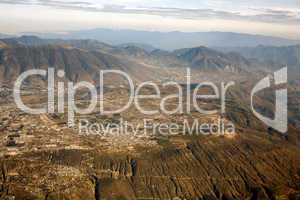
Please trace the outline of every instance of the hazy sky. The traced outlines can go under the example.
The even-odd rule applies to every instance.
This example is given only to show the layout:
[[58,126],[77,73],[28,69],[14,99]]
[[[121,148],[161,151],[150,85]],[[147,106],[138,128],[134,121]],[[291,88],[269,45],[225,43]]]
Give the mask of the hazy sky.
[[97,28],[131,29],[146,30],[169,31],[226,31],[252,33],[279,36],[283,37],[300,39],[300,0],[182,0],[110,0],[110,1],[98,0],[0,0],[0,33],[7,33],[34,32],[64,32],[70,30],[75,30]]

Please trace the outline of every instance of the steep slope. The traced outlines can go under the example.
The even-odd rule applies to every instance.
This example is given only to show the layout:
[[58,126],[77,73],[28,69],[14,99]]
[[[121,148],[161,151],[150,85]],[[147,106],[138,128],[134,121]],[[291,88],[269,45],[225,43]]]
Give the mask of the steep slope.
[[67,80],[76,81],[84,80],[93,82],[99,80],[99,76],[100,70],[111,69],[121,70],[128,73],[133,80],[146,80],[150,77],[154,76],[152,71],[145,66],[133,61],[122,58],[122,59],[111,54],[99,51],[89,51],[68,46],[54,45],[32,46],[15,45],[9,46],[0,49],[0,80],[4,83],[11,83],[16,79],[18,75],[26,70],[34,68],[37,69],[41,68],[46,69],[50,67],[57,69],[61,69],[65,71]]
[[158,48],[153,47],[153,46],[141,43],[125,43],[117,46],[120,47],[125,47],[132,46],[140,48],[148,52],[149,53],[157,49]]
[[148,59],[146,58],[150,56],[150,53],[143,49],[139,47],[130,45],[126,45],[126,46],[115,47],[115,48],[111,50],[112,55],[113,54],[117,54],[119,55],[128,56],[133,58],[142,59]]
[[227,54],[221,53],[211,49],[204,47],[196,47],[198,48],[184,49],[180,49],[173,52],[173,54],[177,56],[179,59],[184,61],[190,63],[192,67],[197,68],[209,70],[225,70],[235,72],[241,71],[239,70],[243,69],[247,69],[250,65],[251,63],[244,58],[238,54]]

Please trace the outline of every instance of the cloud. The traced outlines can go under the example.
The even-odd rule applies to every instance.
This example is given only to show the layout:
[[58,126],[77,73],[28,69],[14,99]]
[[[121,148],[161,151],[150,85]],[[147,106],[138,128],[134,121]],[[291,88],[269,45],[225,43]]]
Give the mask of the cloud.
[[0,0],[0,4],[2,3],[7,4],[34,5],[45,6],[63,9],[81,10],[85,11],[94,12],[108,12],[112,13],[133,14],[142,14],[176,18],[185,19],[219,19],[245,21],[265,22],[269,23],[292,24],[300,24],[300,13],[299,11],[283,9],[265,9],[261,8],[257,9],[252,9],[252,14],[240,12],[231,12],[222,10],[206,9],[195,9],[168,7],[137,7],[129,8],[123,5],[111,4],[105,4],[101,6],[96,5],[92,3],[84,1],[73,1],[51,0]]
[[57,7],[64,6],[76,7],[83,6],[92,6],[93,4],[88,2],[80,1],[69,1],[51,0],[35,0],[37,1],[31,0],[0,0],[0,4],[12,4],[19,5],[17,4],[26,5],[38,5],[53,6]]
[[59,7],[62,6],[79,7],[92,6],[95,4],[89,3],[91,2],[77,1],[73,1],[69,2],[56,0],[38,0],[36,3],[36,4],[50,6],[55,6]]
[[29,0],[0,0],[0,5],[1,3],[4,4],[12,4],[19,5],[17,4],[26,5],[30,5],[32,2]]

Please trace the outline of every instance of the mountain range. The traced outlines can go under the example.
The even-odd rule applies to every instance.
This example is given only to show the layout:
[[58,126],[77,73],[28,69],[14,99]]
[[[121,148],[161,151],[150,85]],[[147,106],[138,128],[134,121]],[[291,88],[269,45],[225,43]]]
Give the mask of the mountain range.
[[146,79],[155,78],[159,79],[166,74],[160,74],[158,68],[171,67],[191,67],[195,69],[217,70],[225,70],[229,66],[239,68],[243,65],[250,64],[246,62],[240,63],[244,58],[236,60],[228,54],[218,52],[205,47],[201,47],[190,49],[186,49],[170,52],[158,50],[148,51],[139,47],[130,45],[122,46],[113,46],[100,42],[92,40],[72,40],[50,39],[43,39],[33,36],[22,36],[24,37],[4,39],[0,40],[2,44],[0,50],[0,63],[1,79],[9,82],[13,80],[22,72],[31,68],[54,67],[58,69],[65,69],[68,79],[73,81],[84,80],[95,81],[100,69],[115,69],[122,70],[128,73],[136,79],[141,81]]
[[300,44],[300,41],[276,37],[260,35],[255,35],[239,33],[225,32],[181,32],[177,31],[173,32],[141,31],[133,30],[121,30],[103,29],[99,28],[88,30],[72,31],[61,34],[59,33],[23,33],[26,34],[35,35],[43,38],[78,39],[92,39],[101,41],[113,45],[118,45],[126,43],[143,44],[165,50],[173,50],[183,48],[190,48],[199,46],[216,47],[254,47],[259,45],[276,46],[284,46]]
[[247,73],[255,70],[276,69],[285,65],[296,67],[300,64],[300,46],[274,47],[261,46],[253,47],[225,48],[213,49],[203,46],[179,49],[172,51],[167,51],[159,49],[151,49],[146,45],[126,44],[114,46],[95,40],[82,40],[44,39],[34,36],[24,36],[16,38],[0,39],[0,80],[7,82],[11,82],[22,72],[30,68],[53,67],[66,70],[68,80],[77,81],[82,80],[97,81],[99,70],[104,69],[115,69],[122,70],[130,74],[136,80],[143,81],[151,79],[161,80],[168,75],[171,76],[166,69],[184,69],[188,67],[196,70],[210,72],[225,72],[233,74]]
[[[300,46],[275,47],[266,46],[231,48],[213,48],[202,46],[172,50],[168,51],[137,43],[127,43],[120,45],[110,45],[99,40],[83,39],[45,39],[34,36],[23,36],[15,38],[0,39],[0,130],[3,142],[1,148],[3,152],[0,161],[0,195],[2,199],[70,199],[74,200],[85,199],[89,200],[110,199],[175,199],[226,200],[272,200],[277,199],[297,200],[300,196],[300,184],[299,89],[299,68],[295,67],[294,82],[288,85],[288,115],[289,127],[288,134],[282,134],[262,123],[252,112],[250,105],[252,88],[262,78],[267,76],[267,70],[272,69],[272,74],[278,66],[285,64],[300,65]],[[219,120],[231,120],[236,128],[233,134],[225,135],[208,135],[188,134],[147,136],[139,139],[142,134],[119,135],[77,135],[77,130],[67,127],[67,113],[60,113],[33,115],[26,114],[15,107],[10,87],[19,74],[29,69],[46,69],[50,67],[64,70],[66,81],[89,81],[98,86],[99,70],[110,69],[122,70],[130,75],[136,82],[152,80],[164,81],[169,80],[180,82],[181,79],[186,79],[186,68],[191,68],[192,77],[200,77],[197,83],[206,81],[208,76],[215,76],[217,81],[213,83],[236,81],[235,85],[227,91],[225,100],[226,114],[207,115],[194,111],[169,115],[158,112],[154,115],[147,115],[153,122],[161,124],[177,123],[182,127],[185,120],[191,121],[196,120],[201,124],[212,123],[217,126]],[[132,124],[142,124],[146,116],[132,107],[120,114],[106,115],[96,111],[86,115],[77,116],[75,120],[87,118],[91,123],[110,124],[122,124],[120,117]],[[26,79],[29,87],[24,88],[22,98],[25,104],[35,108],[47,102],[48,95],[42,87],[47,81],[47,77],[35,78]],[[255,98],[255,107],[263,114],[271,117],[275,107],[274,86],[257,94]],[[107,87],[104,102],[108,108],[115,108],[127,101],[129,90],[125,87]],[[201,108],[209,110],[218,108],[220,104],[213,99],[209,101],[199,101]],[[148,109],[156,109],[161,106],[160,102],[151,99],[142,102],[142,106]],[[86,92],[78,92],[77,106],[85,106],[89,98]],[[178,88],[162,88],[162,96],[177,94]],[[117,84],[124,84],[111,75],[106,81]],[[166,103],[171,109],[177,105],[177,97]],[[188,98],[182,98],[183,105],[188,105]],[[65,101],[65,110],[70,105]]]

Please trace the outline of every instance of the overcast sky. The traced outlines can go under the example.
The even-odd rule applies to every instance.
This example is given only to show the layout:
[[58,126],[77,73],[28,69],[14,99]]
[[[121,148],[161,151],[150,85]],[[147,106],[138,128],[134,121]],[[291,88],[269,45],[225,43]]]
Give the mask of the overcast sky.
[[99,28],[130,29],[164,31],[183,31],[187,32],[196,31],[227,31],[271,35],[289,38],[300,39],[300,0],[182,0],[110,0],[110,1],[98,0],[0,0],[0,33],[7,33],[34,32],[65,32],[71,30],[75,30]]

